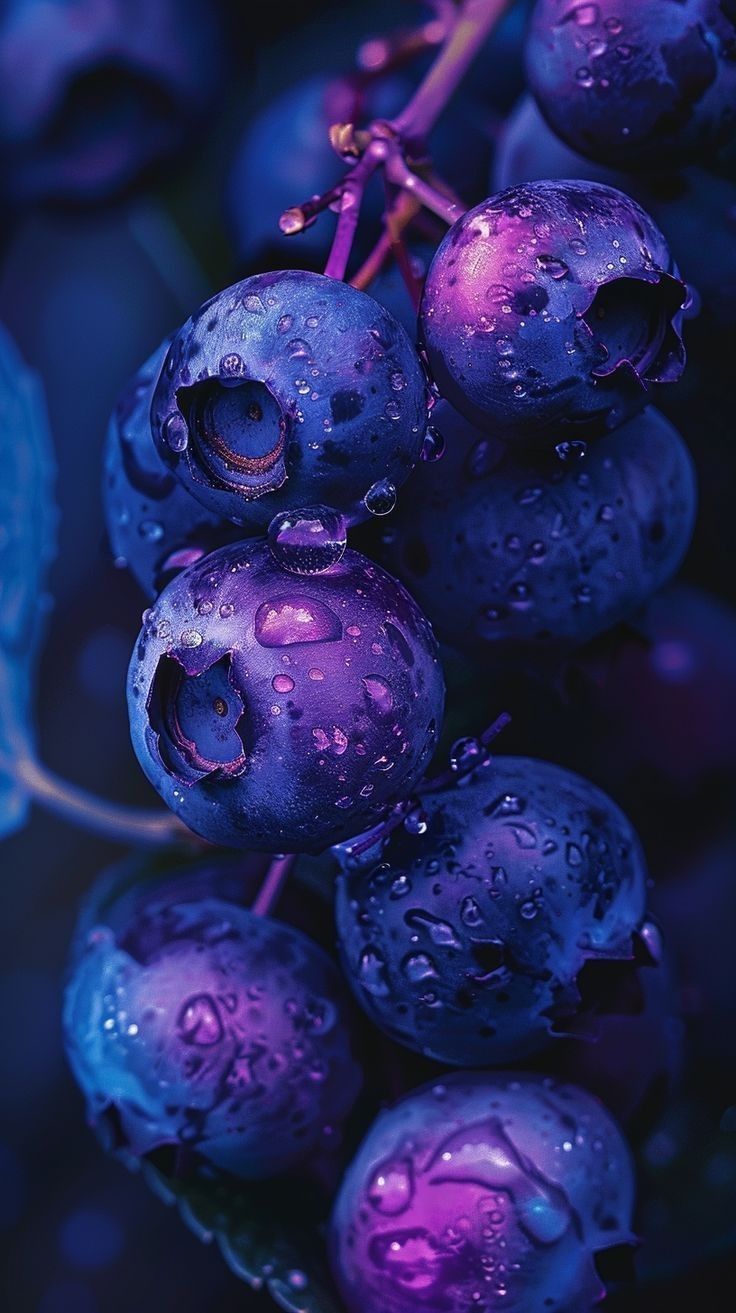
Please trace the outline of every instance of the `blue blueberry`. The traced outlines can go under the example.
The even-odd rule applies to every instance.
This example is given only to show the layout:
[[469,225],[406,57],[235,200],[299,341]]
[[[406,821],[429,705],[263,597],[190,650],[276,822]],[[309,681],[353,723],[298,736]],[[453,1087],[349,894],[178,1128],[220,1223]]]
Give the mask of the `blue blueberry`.
[[626,195],[602,184],[565,181],[529,183],[508,189],[464,214],[445,236],[430,267],[420,309],[420,328],[432,373],[442,395],[466,417],[506,441],[529,447],[555,446],[563,441],[596,437],[615,428],[645,405],[651,384],[677,381],[685,365],[680,329],[687,293],[660,232],[642,209]]
[[344,868],[337,885],[336,918],[344,967],[358,1000],[371,1019],[395,1040],[438,1061],[460,1065],[497,1065],[517,1060],[574,1031],[596,1005],[602,965],[632,962],[644,916],[647,871],[636,835],[620,809],[592,783],[548,762],[499,757],[475,770],[458,785],[422,797],[426,821],[423,834],[394,831],[375,860],[356,865],[348,850],[337,849]]
[[350,1051],[344,994],[336,970],[322,950],[299,931],[206,892],[206,873],[200,870],[198,893],[185,872],[172,872],[127,908],[128,917],[114,910],[93,923],[85,912],[64,997],[64,1037],[71,1068],[86,1097],[90,1121],[103,1127],[112,1120],[114,1146],[138,1157],[166,1145],[181,1148],[239,1176],[256,1180],[292,1168],[329,1143],[357,1095],[361,1077]]
[[351,550],[320,573],[304,572],[303,544],[297,541],[289,568],[283,540],[276,558],[267,543],[247,543],[221,548],[174,578],[148,613],[129,668],[128,700],[133,744],[143,770],[164,799],[193,829],[214,842],[252,850],[316,852],[374,823],[393,799],[412,791],[434,752],[442,719],[444,686],[431,628],[405,590],[375,565]]
[[696,492],[692,459],[674,427],[651,407],[587,448],[583,456],[562,461],[554,453],[525,460],[469,423],[442,401],[434,410],[434,420],[447,445],[440,462],[422,465],[413,477],[414,495],[391,522],[384,550],[387,567],[403,579],[429,617],[439,638],[464,652],[473,663],[485,665],[491,653],[496,660],[532,661],[571,650],[635,612],[678,568],[687,550],[695,520]]
[[251,277],[212,297],[174,336],[154,393],[151,414],[156,447],[183,486],[211,512],[242,525],[247,533],[263,533],[275,514],[307,505],[330,505],[353,523],[368,518],[380,496],[394,496],[420,455],[427,422],[426,384],[419,359],[404,329],[374,299],[342,282],[303,271],[288,271]]
[[600,0],[596,1],[537,0],[528,32],[526,58],[529,85],[552,129],[576,151],[600,162],[629,169],[679,165],[701,159],[734,137],[736,130],[736,14],[729,0]]

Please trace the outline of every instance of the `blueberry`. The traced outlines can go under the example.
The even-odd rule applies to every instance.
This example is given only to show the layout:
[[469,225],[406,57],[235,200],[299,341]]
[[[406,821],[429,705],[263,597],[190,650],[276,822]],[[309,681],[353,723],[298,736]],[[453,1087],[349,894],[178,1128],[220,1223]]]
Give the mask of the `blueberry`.
[[400,487],[418,458],[426,429],[427,407],[425,380],[419,360],[404,329],[374,299],[342,282],[302,271],[286,271],[248,278],[212,298],[175,334],[152,400],[152,425],[157,448],[184,487],[213,513],[240,523],[249,534],[263,532],[275,514],[309,504],[325,504],[343,513],[351,524],[369,517],[366,496],[378,482]]
[[266,543],[242,544],[223,547],[174,578],[148,613],[130,665],[128,695],[133,744],[143,769],[165,800],[195,831],[217,843],[269,851],[317,851],[371,824],[393,798],[413,789],[433,753],[442,719],[444,686],[431,628],[404,589],[375,565],[351,550],[322,573],[304,573],[303,546],[295,545],[293,568],[286,569],[283,540],[278,561]]
[[548,1308],[585,1313],[606,1294],[596,1264],[602,1254],[633,1243],[631,1220],[634,1198],[634,1178],[629,1152],[619,1128],[597,1100],[579,1088],[536,1075],[505,1073],[457,1073],[414,1091],[377,1117],[346,1173],[333,1212],[330,1237],[333,1273],[350,1313],[412,1313],[419,1308],[467,1313],[476,1308],[512,1308],[517,1313],[539,1313]]
[[266,1177],[293,1167],[325,1143],[354,1102],[360,1083],[359,1071],[351,1056],[342,988],[335,968],[321,949],[299,931],[202,891],[190,901],[182,900],[179,876],[173,871],[168,887],[158,882],[113,929],[106,920],[87,927],[84,941],[78,943],[64,999],[64,1030],[67,1053],[76,1078],[87,1099],[90,1120],[103,1126],[114,1116],[116,1145],[139,1157],[167,1144],[183,1148],[219,1167],[249,1179]]
[[[736,244],[734,240],[734,214],[736,210],[736,182],[698,166],[671,173],[626,174],[591,162],[562,144],[545,122],[532,98],[525,95],[507,121],[500,137],[493,173],[493,189],[498,190],[529,181],[571,178],[595,180],[616,187],[633,196],[650,214],[661,229],[677,264],[686,271],[688,285],[695,290],[703,308],[725,326],[730,328],[736,314]],[[709,240],[701,240],[705,230]]]
[[207,510],[187,492],[160,458],[153,442],[150,420],[151,398],[170,343],[167,339],[144,364],[121,396],[111,418],[106,439],[103,496],[110,545],[117,565],[128,567],[146,593],[152,598],[172,575],[216,547],[240,537],[238,528]]
[[531,660],[549,653],[556,657],[631,614],[678,569],[692,535],[696,497],[694,473],[689,453],[675,429],[652,407],[589,447],[580,458],[562,461],[554,454],[523,459],[464,420],[444,402],[433,411],[436,424],[446,441],[446,453],[438,463],[425,464],[414,474],[412,509],[400,508],[385,550],[387,566],[404,580],[432,622],[439,638],[464,651],[475,664],[486,664],[489,657]]
[[679,328],[687,295],[660,231],[633,199],[602,184],[564,181],[531,183],[508,189],[466,213],[447,233],[430,266],[420,309],[420,326],[432,372],[443,396],[469,419],[507,441],[526,446],[554,446],[564,440],[588,439],[612,430],[644,406],[650,384],[677,380],[685,364]]
[[732,60],[736,44],[736,16],[731,5],[718,0],[600,0],[596,1],[537,0],[527,39],[526,60],[529,85],[552,129],[576,151],[600,162],[630,169],[689,163],[733,139],[736,126],[736,69]]
[[0,148],[2,152],[4,192],[17,203],[57,202],[86,203],[109,199],[172,154],[187,147],[215,97],[226,62],[219,5],[202,0],[130,0],[125,4],[110,5],[97,0],[58,0],[51,5],[32,0],[4,6],[0,28]]
[[637,837],[619,807],[591,783],[556,765],[522,758],[495,758],[490,765],[480,766],[458,786],[422,797],[428,823],[421,836],[396,830],[384,845],[379,861],[357,867],[343,854],[344,871],[337,884],[336,915],[344,967],[359,1001],[376,1024],[401,1043],[439,1061],[463,1065],[493,1065],[518,1060],[577,1027],[580,1017],[596,1006],[601,963],[630,962],[644,913],[646,870]]

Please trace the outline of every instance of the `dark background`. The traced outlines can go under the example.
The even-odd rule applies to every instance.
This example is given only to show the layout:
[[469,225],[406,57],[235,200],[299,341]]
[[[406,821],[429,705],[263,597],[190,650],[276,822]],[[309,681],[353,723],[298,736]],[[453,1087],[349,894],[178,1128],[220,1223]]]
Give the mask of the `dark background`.
[[[146,356],[201,300],[240,271],[222,216],[223,183],[233,146],[253,108],[308,67],[348,65],[356,31],[382,30],[376,6],[280,5],[273,31],[256,33],[230,9],[226,13],[233,66],[223,79],[221,101],[204,143],[192,141],[176,166],[143,189],[104,207],[8,211],[0,280],[0,318],[44,381],[58,461],[59,552],[49,580],[54,603],[39,679],[38,720],[41,758],[60,774],[102,795],[135,804],[156,803],[132,756],[124,698],[125,671],[144,602],[131,578],[114,569],[106,551],[99,489],[101,441],[116,394]],[[116,1163],[106,1159],[85,1125],[82,1100],[65,1066],[60,1037],[60,1003],[65,959],[79,900],[99,872],[122,852],[35,809],[27,828],[4,843],[0,855],[3,915],[0,919],[0,1018],[4,1075],[0,1089],[0,1207],[7,1309],[15,1313],[193,1313],[274,1307],[231,1275],[216,1249],[199,1244],[175,1215]],[[688,1207],[668,1234],[667,1199],[649,1199],[649,1218],[655,1238],[647,1285],[614,1297],[611,1310],[675,1310],[719,1306],[736,1272],[736,1110],[734,1012],[733,898],[727,894],[736,877],[736,842],[728,826],[732,788],[721,776],[708,783],[709,797],[659,796],[650,834],[660,881],[692,879],[692,913],[706,956],[720,957],[715,1041],[704,1040],[696,1024],[688,1039],[689,1065],[669,1120],[646,1151],[670,1163],[666,1193],[688,1197]],[[732,604],[736,599],[734,576],[733,336],[704,317],[691,331],[691,372],[667,408],[687,438],[699,471],[701,507],[695,542],[683,572],[685,579]],[[535,754],[534,725],[524,717],[506,749]],[[645,799],[635,817],[647,845],[648,813]],[[698,895],[697,872],[710,873],[703,901]],[[681,727],[684,755],[690,735],[686,706]],[[571,750],[561,741],[559,760]],[[661,845],[663,826],[672,843]]]

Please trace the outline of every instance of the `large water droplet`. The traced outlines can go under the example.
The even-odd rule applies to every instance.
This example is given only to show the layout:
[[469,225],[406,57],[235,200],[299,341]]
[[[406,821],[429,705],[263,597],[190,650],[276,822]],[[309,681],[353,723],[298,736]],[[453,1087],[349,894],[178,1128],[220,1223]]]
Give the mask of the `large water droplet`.
[[450,924],[424,911],[415,909],[406,913],[404,919],[407,925],[411,928],[424,931],[436,946],[446,948],[458,948],[462,946]]
[[373,947],[367,947],[362,951],[358,965],[358,979],[361,986],[368,992],[378,997],[387,996],[390,991],[386,977],[385,962],[382,956]]
[[444,437],[440,431],[434,426],[428,426],[423,442],[420,454],[422,461],[427,462],[433,462],[439,460],[444,455],[446,444]]
[[395,1216],[405,1211],[412,1201],[414,1193],[414,1179],[412,1159],[399,1157],[386,1160],[378,1165],[367,1191],[369,1201],[375,1210],[385,1215]]
[[178,1029],[184,1042],[202,1047],[208,1047],[218,1043],[222,1038],[224,1031],[216,1002],[210,994],[201,994],[190,997],[182,1007],[178,1020]]
[[390,686],[386,680],[377,675],[368,675],[362,678],[361,682],[369,700],[370,706],[380,714],[389,714],[394,707],[394,697]]
[[164,437],[167,444],[172,451],[180,453],[186,449],[188,442],[188,431],[186,423],[182,415],[176,412],[167,417],[163,427]]
[[564,261],[557,257],[547,254],[542,254],[537,256],[536,263],[540,270],[554,280],[560,280],[566,277],[569,273],[569,267]]
[[405,960],[402,965],[405,974],[412,983],[421,983],[429,979],[437,978],[438,974],[434,963],[428,955],[420,953],[409,955]]
[[364,496],[363,501],[366,509],[373,515],[382,516],[388,514],[395,508],[397,496],[395,485],[387,479],[377,481],[371,486]]
[[283,569],[298,575],[310,575],[324,572],[339,562],[345,552],[347,541],[345,520],[339,513],[325,506],[312,506],[283,512],[275,516],[268,528],[268,543],[273,557]]
[[291,595],[262,603],[256,613],[254,627],[256,640],[264,647],[282,647],[306,643],[340,641],[343,636],[342,624],[338,616],[324,603],[313,598],[299,595]]

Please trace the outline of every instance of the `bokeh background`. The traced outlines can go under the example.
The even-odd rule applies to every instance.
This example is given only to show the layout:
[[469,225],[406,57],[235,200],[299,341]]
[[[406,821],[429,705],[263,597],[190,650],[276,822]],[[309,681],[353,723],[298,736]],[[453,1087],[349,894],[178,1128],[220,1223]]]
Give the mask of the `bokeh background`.
[[[114,566],[106,547],[99,491],[102,441],[116,395],[141,362],[206,296],[244,272],[292,261],[318,267],[333,217],[286,251],[277,238],[273,206],[297,202],[321,187],[325,153],[310,154],[304,94],[262,117],[273,99],[350,68],[361,40],[416,21],[417,5],[309,3],[259,7],[216,0],[58,1],[10,0],[0,8],[1,223],[0,318],[44,383],[58,464],[59,549],[49,582],[53,603],[39,681],[38,715],[40,756],[56,772],[102,795],[142,806],[156,802],[132,757],[124,698],[125,671],[144,602],[132,580]],[[592,776],[628,807],[649,852],[656,886],[652,901],[670,939],[686,1026],[686,1064],[682,1079],[638,1134],[643,1176],[642,1228],[652,1237],[642,1258],[644,1285],[615,1295],[613,1311],[721,1307],[713,1292],[727,1289],[736,1273],[736,832],[733,813],[736,770],[736,454],[733,441],[733,326],[705,309],[689,327],[690,365],[684,381],[662,404],[688,440],[699,474],[700,514],[693,548],[661,615],[662,652],[653,666],[627,632],[597,644],[571,672],[562,692],[474,675],[448,657],[457,731],[470,732],[505,708],[515,716],[502,750],[550,756]],[[0,1221],[6,1308],[13,1313],[196,1313],[273,1307],[231,1275],[216,1249],[199,1244],[176,1215],[102,1152],[85,1125],[82,1100],[65,1066],[60,1040],[60,1005],[65,959],[79,901],[97,874],[122,852],[35,809],[29,825],[1,846],[0,966],[3,1078],[0,1087]],[[521,0],[475,72],[436,149],[469,179],[464,195],[482,197],[503,120],[523,89],[520,49],[525,3]],[[303,138],[282,169],[273,143],[288,131]],[[607,671],[608,704],[601,711],[590,672]],[[736,205],[722,219],[736,248]],[[725,248],[723,280],[732,277],[736,256]],[[108,187],[93,186],[111,158]],[[75,35],[68,52],[59,33],[70,25]],[[457,163],[459,137],[473,157]]]

